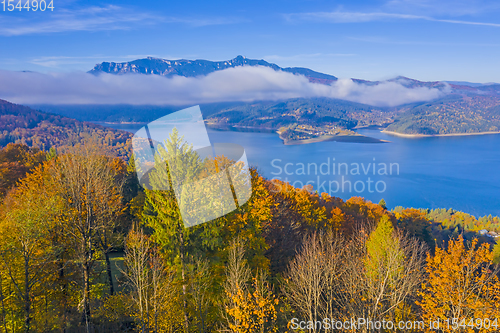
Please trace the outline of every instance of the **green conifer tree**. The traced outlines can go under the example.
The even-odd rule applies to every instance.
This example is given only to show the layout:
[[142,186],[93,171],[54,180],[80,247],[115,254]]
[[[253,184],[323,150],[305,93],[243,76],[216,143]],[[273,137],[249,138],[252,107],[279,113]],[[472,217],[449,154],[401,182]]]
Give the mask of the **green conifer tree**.
[[381,199],[378,204],[385,210],[387,209],[386,203],[384,199]]

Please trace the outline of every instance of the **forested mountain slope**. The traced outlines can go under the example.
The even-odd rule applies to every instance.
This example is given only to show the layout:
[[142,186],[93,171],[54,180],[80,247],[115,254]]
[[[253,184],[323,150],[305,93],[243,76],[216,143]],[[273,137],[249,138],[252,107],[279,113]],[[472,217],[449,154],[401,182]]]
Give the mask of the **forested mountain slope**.
[[6,146],[9,143],[21,143],[30,146],[39,148],[43,150],[48,150],[52,147],[59,147],[73,144],[80,141],[85,136],[94,136],[109,146],[113,147],[117,154],[121,156],[127,156],[129,152],[131,134],[127,132],[112,129],[86,122],[82,122],[77,120],[53,114],[37,111],[25,106],[10,103],[4,100],[0,100],[0,147]]

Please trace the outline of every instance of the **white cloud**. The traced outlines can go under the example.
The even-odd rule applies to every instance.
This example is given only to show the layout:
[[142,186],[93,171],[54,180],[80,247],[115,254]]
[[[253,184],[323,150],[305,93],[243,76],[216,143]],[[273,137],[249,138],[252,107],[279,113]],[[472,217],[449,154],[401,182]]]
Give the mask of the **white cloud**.
[[446,46],[476,47],[496,47],[500,46],[500,43],[484,43],[462,42],[442,42],[422,40],[413,41],[409,40],[404,40],[390,39],[384,36],[346,36],[347,39],[363,42],[372,43],[386,44],[401,45],[423,45]]
[[500,9],[500,3],[488,0],[430,0],[389,0],[383,7],[393,11],[417,13],[428,15],[464,16],[478,15],[484,13],[491,13]]
[[214,72],[206,76],[186,78],[177,76],[170,78],[154,75],[143,75],[133,74],[121,75],[103,74],[96,76],[84,72],[44,74],[29,72],[0,71],[0,98],[16,103],[23,104],[121,104],[184,105],[192,105],[209,102],[271,100],[305,97],[324,97],[335,98],[379,106],[393,106],[413,102],[431,100],[445,95],[450,90],[424,87],[416,88],[408,88],[396,82],[385,82],[370,86],[356,83],[349,79],[342,79],[330,85],[311,83],[306,77],[284,72],[277,72],[269,68],[244,66]]
[[500,27],[500,23],[477,22],[469,21],[457,20],[437,19],[428,19],[431,21],[441,22],[448,23],[456,24],[471,25],[483,26],[496,27]]
[[336,11],[332,12],[316,12],[302,13],[286,14],[285,16],[288,20],[292,20],[296,19],[301,20],[317,20],[335,23],[352,23],[376,21],[388,19],[426,19],[426,17],[422,16],[403,14],[379,12],[357,12]]
[[45,11],[42,16],[32,16],[29,20],[25,19],[11,17],[7,15],[0,15],[0,35],[7,36],[15,36],[48,33],[54,33],[76,31],[92,31],[129,30],[138,25],[149,25],[161,23],[167,23],[182,24],[194,27],[202,27],[212,25],[232,24],[249,21],[246,19],[231,17],[181,17],[163,16],[130,8],[114,5],[107,5],[105,6],[94,6],[78,9],[57,8],[57,11]]
[[366,85],[356,83],[349,79],[339,79],[333,86],[331,93],[332,97],[377,106],[395,106],[413,102],[433,100],[442,97],[452,91],[448,85],[444,85],[443,89],[423,87],[411,88],[404,86],[402,81],[394,82],[385,81],[375,85]]
[[455,24],[472,25],[496,27],[500,27],[500,23],[479,22],[473,21],[449,19],[440,19],[423,15],[417,15],[401,13],[383,12],[350,12],[337,10],[339,11],[327,12],[319,12],[299,13],[285,14],[284,17],[289,21],[313,21],[318,22],[318,21],[334,23],[355,23],[392,20],[422,20]]
[[224,17],[202,18],[196,18],[188,17],[190,18],[182,17],[166,17],[163,22],[172,23],[180,23],[188,25],[195,27],[202,27],[214,25],[224,25],[242,23],[246,22],[250,22],[250,20],[246,18],[234,17]]
[[95,6],[91,6],[86,8],[73,10],[65,9],[59,9],[53,12],[48,11],[42,16],[28,20],[11,18],[7,16],[3,16],[0,26],[0,34],[6,36],[14,36],[45,33],[53,33],[71,31],[91,31],[114,30],[125,30],[130,29],[133,24],[150,24],[158,22],[161,18],[159,16],[147,13],[143,13],[115,5],[108,5],[103,7]]

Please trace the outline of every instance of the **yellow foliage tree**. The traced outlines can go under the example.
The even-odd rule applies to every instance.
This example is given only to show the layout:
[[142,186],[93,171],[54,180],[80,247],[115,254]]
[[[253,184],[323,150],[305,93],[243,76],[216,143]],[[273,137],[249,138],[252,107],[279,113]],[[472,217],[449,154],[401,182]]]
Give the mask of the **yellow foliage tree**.
[[251,273],[246,260],[244,259],[245,251],[243,243],[241,239],[236,239],[231,242],[226,270],[226,280],[224,284],[224,290],[226,297],[223,302],[222,306],[223,318],[227,322],[224,328],[226,332],[239,333],[266,333],[274,332],[278,329],[275,324],[277,317],[276,306],[278,302],[273,293],[269,285],[266,281],[267,277],[264,271],[258,271],[256,275],[252,280],[251,287],[247,284],[250,279]]
[[245,290],[239,289],[236,294],[227,293],[232,300],[233,307],[226,308],[227,314],[233,318],[234,322],[229,324],[230,330],[235,333],[267,333],[276,332],[277,328],[275,324],[277,317],[276,305],[278,304],[278,299],[275,298],[267,283],[265,274],[258,274],[253,280],[252,286],[253,292]]
[[440,320],[440,327],[442,332],[485,332],[498,331],[498,327],[492,326],[488,329],[484,328],[484,319],[488,319],[492,325],[500,314],[500,282],[497,276],[497,270],[492,268],[493,254],[486,242],[479,246],[477,239],[473,240],[468,248],[464,245],[464,240],[461,235],[457,240],[450,240],[447,251],[437,247],[434,256],[428,254],[426,270],[429,278],[422,286],[422,291],[419,293],[422,299],[419,303],[423,311],[423,318],[425,322]]
[[[37,331],[46,329],[55,323],[51,319],[55,311],[52,307],[47,305],[53,295],[47,290],[52,282],[48,272],[51,272],[51,265],[55,258],[58,250],[50,240],[50,234],[62,209],[62,204],[58,197],[50,194],[50,183],[46,163],[36,167],[34,171],[18,182],[17,188],[9,192],[0,209],[0,266],[1,276],[0,289],[9,286],[6,291],[2,290],[2,319],[5,332],[9,326],[14,331],[21,330],[25,332]],[[10,307],[11,316],[6,316],[5,307]]]

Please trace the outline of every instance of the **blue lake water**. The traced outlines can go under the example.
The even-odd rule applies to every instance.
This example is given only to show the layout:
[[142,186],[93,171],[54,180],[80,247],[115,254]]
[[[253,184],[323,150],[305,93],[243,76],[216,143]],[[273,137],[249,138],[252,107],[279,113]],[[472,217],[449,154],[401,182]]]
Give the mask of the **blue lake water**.
[[[347,199],[353,196],[361,196],[374,202],[384,198],[389,208],[399,206],[422,208],[453,208],[478,216],[489,215],[500,215],[500,135],[488,135],[420,138],[414,139],[395,137],[376,130],[358,130],[360,134],[390,141],[389,143],[365,143],[323,142],[304,145],[284,145],[277,134],[208,130],[211,142],[227,142],[238,143],[245,148],[250,165],[256,166],[265,177],[286,180],[299,187],[308,182],[321,192],[328,192],[332,195]],[[134,132],[143,125],[115,124],[102,124],[107,126]]]

